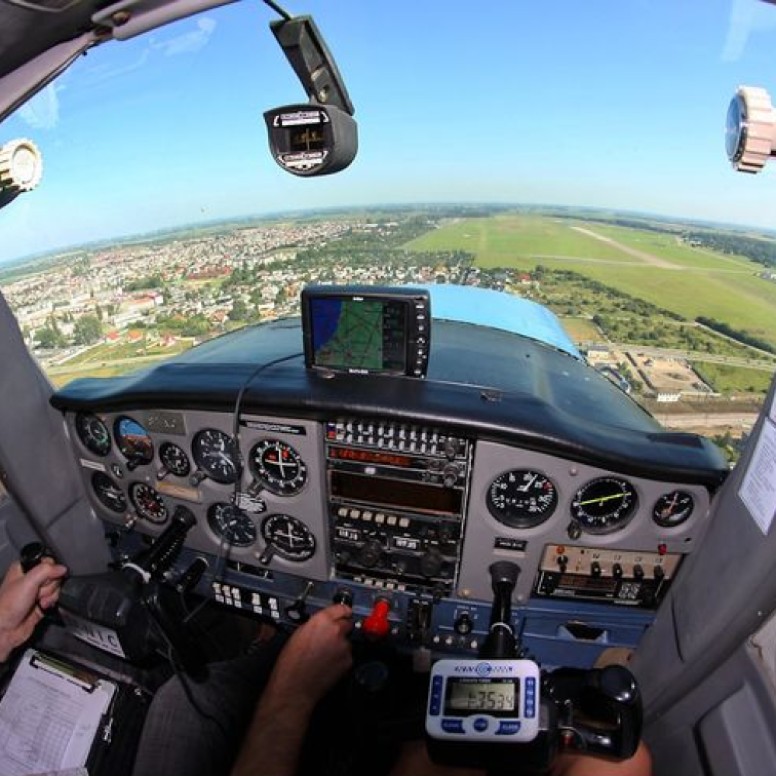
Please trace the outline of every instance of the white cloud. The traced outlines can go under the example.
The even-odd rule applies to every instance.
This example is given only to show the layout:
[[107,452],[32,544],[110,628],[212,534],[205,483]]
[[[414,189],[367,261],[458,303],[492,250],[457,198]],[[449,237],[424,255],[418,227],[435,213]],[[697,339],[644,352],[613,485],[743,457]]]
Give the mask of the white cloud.
[[147,63],[150,53],[149,49],[145,47],[132,62],[118,66],[113,66],[101,63],[87,69],[83,81],[90,86],[97,85],[107,81],[114,81],[119,78],[141,68]]
[[56,127],[59,121],[59,102],[58,93],[63,87],[51,83],[38,93],[19,109],[19,117],[34,129],[52,129]]
[[738,60],[746,47],[751,33],[772,29],[776,26],[776,7],[757,0],[731,0],[731,10],[727,36],[722,55],[722,61],[730,62]]
[[151,40],[151,48],[162,51],[165,56],[173,56],[190,53],[196,53],[205,47],[209,41],[217,25],[216,21],[207,16],[196,21],[196,29],[179,35],[168,40],[159,42]]

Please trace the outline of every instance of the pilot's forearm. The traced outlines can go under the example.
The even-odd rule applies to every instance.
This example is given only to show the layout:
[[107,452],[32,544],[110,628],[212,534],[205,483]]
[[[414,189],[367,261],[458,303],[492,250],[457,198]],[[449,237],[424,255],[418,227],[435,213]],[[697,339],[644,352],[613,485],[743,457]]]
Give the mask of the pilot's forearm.
[[293,776],[296,770],[300,753],[314,706],[309,700],[287,692],[277,678],[273,676],[257,708],[232,772],[232,776]]

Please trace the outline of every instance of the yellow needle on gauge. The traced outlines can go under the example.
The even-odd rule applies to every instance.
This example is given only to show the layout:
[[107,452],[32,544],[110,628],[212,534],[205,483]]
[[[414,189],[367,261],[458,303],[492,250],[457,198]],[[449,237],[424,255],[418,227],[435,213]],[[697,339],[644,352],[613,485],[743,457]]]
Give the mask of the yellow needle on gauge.
[[623,498],[626,494],[620,493],[599,497],[578,502],[578,506],[581,506],[593,503],[602,503],[602,502],[618,498]]

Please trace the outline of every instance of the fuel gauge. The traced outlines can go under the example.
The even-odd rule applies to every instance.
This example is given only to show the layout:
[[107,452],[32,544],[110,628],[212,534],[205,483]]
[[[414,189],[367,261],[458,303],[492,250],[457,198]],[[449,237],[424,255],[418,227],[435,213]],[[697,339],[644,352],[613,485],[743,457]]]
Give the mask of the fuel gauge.
[[658,525],[665,528],[672,528],[682,524],[691,516],[694,508],[694,500],[691,494],[680,490],[675,490],[660,497],[654,505],[652,516],[654,522]]

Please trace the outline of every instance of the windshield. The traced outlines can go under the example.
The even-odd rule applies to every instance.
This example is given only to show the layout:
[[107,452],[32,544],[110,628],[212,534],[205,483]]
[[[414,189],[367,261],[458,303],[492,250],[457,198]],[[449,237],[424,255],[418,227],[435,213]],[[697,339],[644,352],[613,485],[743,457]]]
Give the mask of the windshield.
[[[307,99],[266,25],[275,16],[268,7],[241,3],[212,10],[129,41],[98,46],[0,126],[0,141],[30,137],[43,153],[42,183],[0,211],[0,286],[17,316],[29,346],[56,386],[82,376],[111,376],[147,366],[233,329],[299,313],[299,292],[307,283],[458,284],[503,292],[544,306],[559,318],[566,352],[583,356],[670,428],[709,434],[732,455],[747,436],[776,367],[776,232],[772,232],[775,185],[771,170],[754,177],[735,173],[725,158],[724,123],[728,102],[741,83],[773,87],[776,9],[755,0],[501,3],[486,9],[464,2],[289,3],[289,12],[313,14],[343,74],[359,125],[359,153],[351,166],[337,175],[306,179],[287,175],[268,153],[263,111]],[[459,312],[464,319],[498,327],[502,308],[478,299]]]

